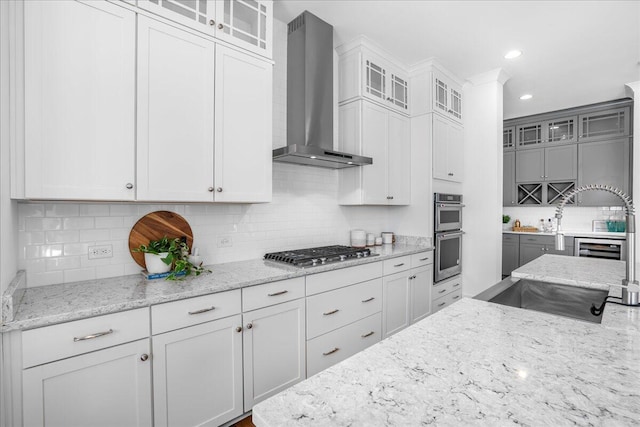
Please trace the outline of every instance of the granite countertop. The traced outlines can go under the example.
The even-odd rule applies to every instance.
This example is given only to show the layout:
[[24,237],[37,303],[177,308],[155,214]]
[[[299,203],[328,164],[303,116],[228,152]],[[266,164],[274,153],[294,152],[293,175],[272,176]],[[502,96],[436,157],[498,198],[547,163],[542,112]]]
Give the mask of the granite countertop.
[[[253,407],[253,422],[258,427],[289,426],[395,426],[431,424],[441,426],[482,425],[637,425],[640,418],[640,379],[638,375],[640,347],[640,308],[607,305],[602,324],[595,324],[548,314],[465,298],[389,338]],[[574,281],[574,285],[603,286],[597,281],[604,278],[605,285],[617,283],[624,275],[624,262],[545,255],[537,260],[517,270],[521,277],[535,274],[537,279]],[[611,286],[612,292],[619,292],[620,286]],[[563,269],[561,263],[571,264]]]
[[[620,232],[598,232],[590,231],[568,230],[562,230],[565,236],[576,237],[595,237],[600,238],[621,239],[626,240],[626,233]],[[513,234],[536,235],[555,236],[555,232],[550,233],[548,232],[525,232],[517,231],[503,230],[503,234]]]
[[25,286],[25,276],[23,272],[18,274],[3,297],[3,314],[12,316],[3,320],[0,332],[22,329],[28,329],[147,306],[177,300],[256,285],[374,262],[433,249],[431,245],[411,244],[395,244],[370,248],[375,256],[313,267],[301,268],[259,259],[211,265],[206,267],[213,272],[195,276],[191,276],[179,281],[153,280],[148,282],[140,275],[132,275],[120,277],[29,288]]

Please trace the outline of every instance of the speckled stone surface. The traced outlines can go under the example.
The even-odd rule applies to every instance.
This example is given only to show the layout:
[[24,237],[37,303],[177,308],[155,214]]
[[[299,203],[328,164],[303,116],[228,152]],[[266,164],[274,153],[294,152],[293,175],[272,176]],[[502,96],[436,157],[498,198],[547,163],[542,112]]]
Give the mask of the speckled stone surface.
[[511,277],[524,278],[590,288],[607,289],[612,285],[620,287],[625,276],[625,262],[621,261],[580,257],[576,257],[546,254],[513,271]]
[[2,324],[11,321],[15,316],[17,310],[24,295],[26,284],[26,272],[22,270],[17,273],[15,278],[11,282],[2,297]]
[[410,426],[426,425],[449,426],[479,425],[488,426],[518,425],[531,426],[589,425],[638,425],[640,418],[640,377],[636,374],[640,368],[640,333],[607,328],[600,325],[465,298],[453,305],[315,376],[253,407],[253,423],[259,427],[292,426]]
[[[571,425],[638,426],[640,417],[640,309],[607,304],[600,325],[553,315],[464,298],[432,316],[295,386],[253,407],[253,422],[258,427],[293,426],[407,426],[427,425],[448,426],[477,425],[490,426],[499,425],[550,426]],[[533,276],[537,279],[590,287],[603,287],[596,280],[619,283],[624,274],[624,262],[548,255],[516,270],[523,277]],[[620,296],[620,286],[611,286],[610,295]]]
[[396,244],[372,249],[377,256],[306,268],[298,268],[279,263],[261,260],[243,261],[207,266],[213,272],[179,281],[154,280],[148,281],[138,275],[30,288],[26,288],[12,320],[3,322],[1,332],[20,329],[28,329],[146,306],[250,286],[368,263],[381,261],[385,259],[431,250],[431,246],[406,245]]

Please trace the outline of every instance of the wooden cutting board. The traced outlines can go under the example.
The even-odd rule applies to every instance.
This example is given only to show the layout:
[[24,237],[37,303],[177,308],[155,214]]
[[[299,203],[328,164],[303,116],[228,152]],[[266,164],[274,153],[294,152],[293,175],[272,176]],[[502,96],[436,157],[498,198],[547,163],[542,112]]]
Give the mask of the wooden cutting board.
[[168,211],[156,211],[143,216],[132,228],[129,237],[129,247],[131,255],[137,264],[146,269],[143,253],[131,251],[143,244],[146,245],[152,240],[158,240],[166,235],[169,238],[186,237],[189,248],[192,248],[193,240],[193,234],[191,228],[188,223],[183,217],[176,213]]

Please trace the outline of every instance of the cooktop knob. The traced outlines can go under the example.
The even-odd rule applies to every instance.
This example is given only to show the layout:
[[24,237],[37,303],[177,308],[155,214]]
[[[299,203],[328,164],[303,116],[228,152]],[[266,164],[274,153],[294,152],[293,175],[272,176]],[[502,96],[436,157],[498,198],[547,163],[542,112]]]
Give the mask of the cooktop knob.
[[347,257],[346,255],[340,255],[339,258],[340,256],[340,261],[345,261]]
[[321,259],[320,257],[321,264],[325,264],[327,259],[326,257],[322,257]]
[[357,258],[361,258],[363,256],[362,252],[356,252],[356,256]]
[[316,265],[317,264],[319,260],[317,259],[313,259],[311,260],[313,265]]

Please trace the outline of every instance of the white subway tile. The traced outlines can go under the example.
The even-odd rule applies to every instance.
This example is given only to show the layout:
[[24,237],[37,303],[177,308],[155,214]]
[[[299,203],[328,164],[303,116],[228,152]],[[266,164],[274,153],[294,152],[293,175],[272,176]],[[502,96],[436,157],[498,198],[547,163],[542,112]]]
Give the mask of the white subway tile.
[[118,277],[124,275],[124,267],[123,263],[118,265],[108,265],[96,266],[95,269],[96,278],[99,279],[111,277]]
[[89,243],[65,243],[63,249],[63,256],[88,256]]
[[107,229],[102,229],[98,230],[79,230],[79,242],[83,242],[107,241],[110,240],[110,231]]
[[124,264],[124,274],[127,275],[136,274],[140,274],[143,269],[142,267],[138,265],[134,262],[130,263]]
[[55,230],[62,230],[62,220],[59,218],[25,218],[25,231]]
[[23,203],[19,202],[18,205],[18,215],[22,217],[43,217],[45,212],[44,205],[42,204]]
[[123,221],[123,217],[112,217],[108,216],[104,217],[95,217],[95,229],[115,228],[122,227]]
[[110,240],[115,240],[128,239],[131,230],[128,228],[113,228],[109,230],[110,232]]
[[45,240],[44,239],[44,232],[40,231],[27,231],[19,233],[19,244],[21,245],[44,244]]
[[45,231],[45,242],[50,244],[51,243],[58,243],[77,242],[79,239],[79,231],[75,230],[66,230],[62,231]]
[[185,208],[184,214],[189,216],[196,215],[205,215],[207,214],[205,205],[195,204],[191,204],[193,205],[186,205]]
[[94,217],[72,217],[70,218],[64,218],[63,223],[63,228],[71,230],[72,229],[89,229],[94,228]]
[[67,257],[49,258],[45,259],[45,267],[46,271],[60,271],[72,269],[76,269],[80,268],[80,257],[74,256],[72,257]]
[[35,272],[27,270],[27,287],[33,287],[49,285],[63,283],[64,276],[62,271],[39,272]]
[[79,216],[109,216],[109,204],[80,204],[79,207]]
[[64,279],[64,283],[76,282],[81,281],[92,280],[96,279],[96,272],[94,268],[86,268],[82,269],[73,269],[65,270],[63,275]]
[[129,216],[136,215],[138,211],[137,205],[131,204],[111,204],[110,207],[110,216]]
[[71,203],[53,203],[45,205],[45,216],[50,217],[62,217],[79,216],[79,205]]

